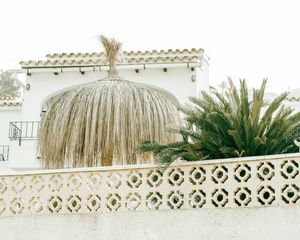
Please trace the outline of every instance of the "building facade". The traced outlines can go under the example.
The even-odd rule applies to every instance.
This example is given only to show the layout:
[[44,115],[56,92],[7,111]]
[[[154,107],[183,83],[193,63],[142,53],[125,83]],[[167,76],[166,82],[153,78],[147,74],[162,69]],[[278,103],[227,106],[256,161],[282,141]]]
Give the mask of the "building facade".
[[[90,64],[90,60],[67,60],[76,56],[84,58],[90,54],[56,54],[48,56],[46,61],[31,61],[22,63],[22,68],[27,75],[23,101],[8,98],[0,99],[0,145],[3,144],[2,156],[5,160],[0,160],[0,231],[3,239],[50,239],[105,239],[109,240],[122,239],[171,239],[175,240],[188,239],[260,239],[299,239],[300,229],[299,206],[300,154],[287,154],[190,162],[175,161],[167,169],[155,164],[66,169],[44,170],[36,170],[39,166],[38,154],[36,154],[36,139],[39,127],[40,115],[47,110],[47,104],[70,86],[100,79],[106,75],[106,66],[95,60],[96,66],[81,66],[85,64]],[[202,89],[208,90],[208,62],[198,52],[198,59],[180,59],[174,55],[174,62],[147,63],[135,64],[119,65],[119,74],[128,79],[149,84],[176,104],[184,104],[189,96],[199,96]],[[300,110],[299,90],[294,90],[284,104]],[[34,171],[19,171],[30,169]]]
[[[0,105],[0,128],[1,132],[0,145],[9,146],[9,161],[2,162],[2,169],[9,170],[26,170],[39,168],[39,163],[37,151],[37,135],[39,127],[39,123],[42,112],[47,110],[47,105],[52,99],[57,97],[68,88],[72,86],[102,79],[107,75],[108,67],[103,53],[97,53],[63,53],[47,54],[45,60],[35,61],[24,61],[20,62],[22,70],[26,75],[25,89],[23,93],[23,99],[21,102],[16,100],[3,100],[3,106]],[[181,105],[187,103],[190,96],[199,96],[202,90],[208,90],[209,84],[209,60],[203,49],[194,49],[188,50],[183,50],[139,51],[123,52],[116,67],[120,76],[131,81],[140,82],[149,86],[167,97],[176,104]]]

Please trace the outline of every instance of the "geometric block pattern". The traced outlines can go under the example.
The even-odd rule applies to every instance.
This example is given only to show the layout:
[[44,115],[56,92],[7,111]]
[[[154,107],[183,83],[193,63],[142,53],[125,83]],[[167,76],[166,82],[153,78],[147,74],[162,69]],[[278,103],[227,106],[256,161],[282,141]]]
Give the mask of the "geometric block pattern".
[[65,172],[61,170],[41,171],[25,174],[0,175],[0,216],[53,214],[100,213],[130,211],[155,211],[164,210],[168,211],[190,209],[200,210],[207,208],[243,208],[277,206],[284,206],[300,204],[300,154],[245,158],[216,161],[203,161],[171,164],[168,168],[164,166],[146,165],[124,166],[87,169],[69,170]]

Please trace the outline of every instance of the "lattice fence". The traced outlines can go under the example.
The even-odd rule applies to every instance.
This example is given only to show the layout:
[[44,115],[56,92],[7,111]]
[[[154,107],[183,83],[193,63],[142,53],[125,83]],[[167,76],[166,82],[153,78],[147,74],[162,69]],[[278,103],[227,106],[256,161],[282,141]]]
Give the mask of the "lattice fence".
[[290,155],[276,158],[272,156],[268,159],[259,158],[255,159],[241,159],[229,161],[213,162],[201,162],[175,165],[165,169],[153,166],[133,166],[133,167],[78,170],[65,172],[59,171],[45,172],[23,175],[0,176],[0,216],[23,214],[55,214],[136,211],[146,211],[211,208],[229,208],[275,206],[283,206],[300,203],[300,176],[299,171],[300,155]]

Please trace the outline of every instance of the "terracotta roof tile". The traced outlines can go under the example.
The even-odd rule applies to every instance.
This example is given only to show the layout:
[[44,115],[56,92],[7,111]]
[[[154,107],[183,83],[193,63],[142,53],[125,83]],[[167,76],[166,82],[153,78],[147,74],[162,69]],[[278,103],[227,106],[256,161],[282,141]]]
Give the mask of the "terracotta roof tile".
[[286,100],[290,102],[300,102],[300,97],[288,97]]
[[[178,50],[180,49],[173,50],[171,49],[167,50],[135,51],[123,51],[122,55],[120,58],[119,64],[128,64],[167,63],[194,62],[198,62],[203,59],[204,51],[203,49],[196,49],[195,48],[188,50],[189,49]],[[107,65],[104,53],[90,52],[92,53],[61,53],[47,54],[46,56],[47,60],[32,61],[34,60],[24,61],[20,62],[22,68],[40,67],[65,66],[77,66],[100,65]]]
[[0,97],[0,106],[22,106],[22,100],[20,98],[8,97]]

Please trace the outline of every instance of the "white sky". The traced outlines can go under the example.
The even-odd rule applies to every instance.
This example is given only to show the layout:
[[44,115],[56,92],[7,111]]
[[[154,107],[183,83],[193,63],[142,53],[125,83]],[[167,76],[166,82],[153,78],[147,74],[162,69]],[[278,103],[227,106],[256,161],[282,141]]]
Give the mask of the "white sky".
[[250,87],[258,87],[261,81],[266,76],[269,80],[269,91],[279,92],[300,87],[300,6],[297,1],[284,0],[280,1],[272,0],[187,0],[118,0],[87,0],[83,1],[53,0],[0,0],[0,12],[0,69],[17,68],[19,60],[43,59],[45,54],[56,52],[74,52],[99,51],[100,47],[96,37],[99,33],[115,37],[124,43],[124,50],[139,50],[181,48],[204,48],[211,60],[210,65],[210,82],[212,86],[218,84],[229,76],[233,77],[236,82],[240,78],[246,78]]

